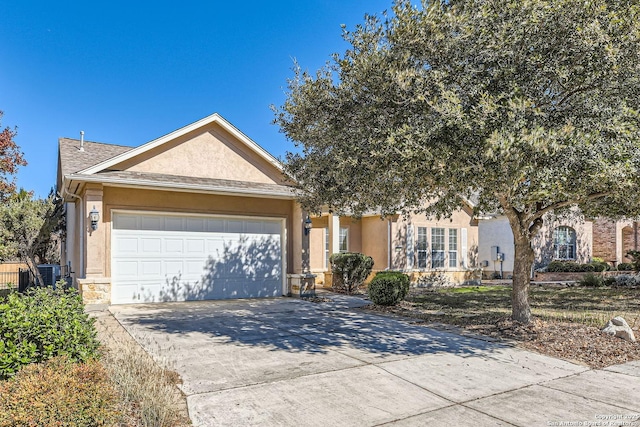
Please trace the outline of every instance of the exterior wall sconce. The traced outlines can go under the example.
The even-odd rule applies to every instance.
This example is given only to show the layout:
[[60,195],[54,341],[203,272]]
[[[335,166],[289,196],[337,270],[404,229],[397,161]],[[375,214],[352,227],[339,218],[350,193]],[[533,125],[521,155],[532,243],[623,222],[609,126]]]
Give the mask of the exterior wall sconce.
[[89,218],[91,223],[91,229],[94,231],[98,229],[98,225],[99,219],[100,216],[98,211],[96,209],[95,204],[92,210],[91,210],[89,214]]
[[304,222],[304,228],[305,236],[307,236],[312,227],[312,221],[308,215],[307,216]]

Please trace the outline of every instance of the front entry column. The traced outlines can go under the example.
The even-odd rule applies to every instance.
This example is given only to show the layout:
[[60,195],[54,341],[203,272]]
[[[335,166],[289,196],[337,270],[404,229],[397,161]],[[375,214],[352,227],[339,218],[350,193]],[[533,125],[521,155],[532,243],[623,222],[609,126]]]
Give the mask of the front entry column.
[[340,221],[339,216],[334,214],[330,213],[328,219],[329,248],[329,256],[335,253],[338,253],[340,249],[339,233],[340,229]]

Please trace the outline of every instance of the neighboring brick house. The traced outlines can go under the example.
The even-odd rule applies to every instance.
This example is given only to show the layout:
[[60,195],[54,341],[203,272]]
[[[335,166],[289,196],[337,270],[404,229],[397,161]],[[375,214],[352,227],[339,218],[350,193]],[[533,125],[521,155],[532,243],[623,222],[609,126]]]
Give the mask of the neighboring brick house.
[[593,224],[593,251],[592,256],[601,258],[613,265],[623,262],[631,261],[626,257],[626,253],[630,250],[638,250],[640,247],[640,235],[638,221],[614,221],[603,219],[596,219]]

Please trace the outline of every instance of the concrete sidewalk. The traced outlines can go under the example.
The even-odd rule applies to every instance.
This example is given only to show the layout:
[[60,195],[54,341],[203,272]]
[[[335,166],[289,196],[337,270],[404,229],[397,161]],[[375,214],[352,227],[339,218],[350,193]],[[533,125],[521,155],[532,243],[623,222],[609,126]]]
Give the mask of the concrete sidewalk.
[[404,425],[545,426],[554,425],[640,425],[640,362],[633,362],[600,371],[501,344],[434,330],[403,319],[384,317],[354,308],[365,304],[362,299],[331,294],[332,302],[316,303],[287,298],[239,301],[213,301],[143,305],[111,306],[110,311],[134,338],[156,359],[166,361],[181,375],[193,425],[319,425],[370,426],[391,424]]

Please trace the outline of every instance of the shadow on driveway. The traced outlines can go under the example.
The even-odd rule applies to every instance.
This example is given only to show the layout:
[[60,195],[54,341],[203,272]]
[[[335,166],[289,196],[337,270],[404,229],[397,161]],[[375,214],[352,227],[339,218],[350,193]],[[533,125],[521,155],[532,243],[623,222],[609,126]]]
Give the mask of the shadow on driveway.
[[332,302],[318,303],[283,298],[262,300],[210,301],[112,307],[115,316],[135,336],[150,335],[159,339],[168,334],[174,346],[192,346],[195,342],[230,343],[261,347],[276,351],[315,353],[326,353],[331,350],[350,349],[376,355],[416,356],[425,354],[446,353],[465,356],[480,353],[485,354],[504,347],[498,344],[438,331],[391,318],[351,309],[337,295]]

